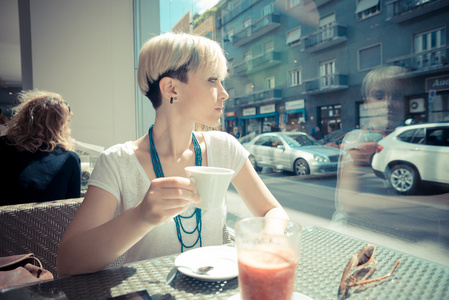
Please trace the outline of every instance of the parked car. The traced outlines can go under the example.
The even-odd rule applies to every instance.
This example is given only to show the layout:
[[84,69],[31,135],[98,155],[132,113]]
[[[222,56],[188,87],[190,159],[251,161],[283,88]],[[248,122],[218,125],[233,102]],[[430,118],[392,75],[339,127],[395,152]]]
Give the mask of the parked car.
[[351,128],[345,128],[343,129],[337,129],[325,135],[324,136],[324,137],[318,140],[318,143],[323,145],[334,142],[339,139],[345,135],[349,132],[355,129]]
[[305,133],[299,132],[294,133],[277,132],[273,133],[265,133],[257,136],[249,142],[242,145],[250,152],[249,159],[256,170],[260,170],[263,167],[269,167],[283,170],[293,172],[297,175],[318,174],[336,172],[339,156],[339,150],[334,148],[319,145],[315,139]]
[[449,122],[437,123],[417,124],[403,127],[399,127],[385,138],[378,142],[377,152],[374,156],[372,163],[372,168],[377,176],[388,180],[392,188],[401,194],[412,194],[418,190],[421,181],[426,181],[447,184],[449,184]]
[[384,132],[378,131],[354,130],[348,132],[342,133],[337,139],[328,142],[323,145],[327,146],[332,147],[340,149],[344,139],[345,146],[344,144],[345,150],[351,150],[350,154],[354,162],[360,162],[371,163],[373,157],[376,152],[378,141],[385,137],[386,135]]

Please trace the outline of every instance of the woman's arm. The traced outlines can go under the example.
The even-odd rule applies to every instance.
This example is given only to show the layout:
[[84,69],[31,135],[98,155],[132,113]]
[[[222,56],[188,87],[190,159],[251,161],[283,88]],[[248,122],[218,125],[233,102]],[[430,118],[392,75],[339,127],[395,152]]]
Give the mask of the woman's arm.
[[232,181],[234,186],[244,201],[251,213],[255,216],[260,216],[284,218],[289,219],[288,215],[266,186],[252,166],[248,159],[247,159],[238,173]]
[[188,178],[172,177],[153,180],[150,187],[143,200],[134,207],[129,209],[115,218],[113,216],[117,206],[117,200],[112,194],[98,187],[90,186],[83,202],[62,238],[59,246],[57,258],[58,275],[78,274],[95,272],[103,269],[124,253],[141,239],[151,230],[160,224],[166,223],[178,214],[187,209],[191,202],[199,202],[199,198],[194,192],[195,186]]

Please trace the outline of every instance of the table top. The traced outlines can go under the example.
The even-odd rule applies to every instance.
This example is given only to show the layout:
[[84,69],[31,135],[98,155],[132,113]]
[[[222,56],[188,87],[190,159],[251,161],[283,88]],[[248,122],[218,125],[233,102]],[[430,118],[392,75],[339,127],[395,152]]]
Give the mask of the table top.
[[[238,278],[219,282],[201,281],[184,275],[169,267],[158,266],[155,262],[173,264],[177,255],[171,255],[155,259],[132,263],[91,274],[61,277],[53,281],[4,291],[0,292],[0,299],[105,299],[112,296],[117,296],[140,290],[147,290],[154,300],[165,299],[227,299],[239,292]],[[380,262],[371,278],[376,278],[388,274],[398,258],[402,260],[390,279],[350,289],[348,299],[449,299],[449,267],[444,266],[387,248],[376,245],[375,260]],[[351,256],[369,242],[357,239],[329,230],[313,226],[303,229],[300,262],[298,266],[295,290],[314,299],[337,299],[338,288],[343,271]]]

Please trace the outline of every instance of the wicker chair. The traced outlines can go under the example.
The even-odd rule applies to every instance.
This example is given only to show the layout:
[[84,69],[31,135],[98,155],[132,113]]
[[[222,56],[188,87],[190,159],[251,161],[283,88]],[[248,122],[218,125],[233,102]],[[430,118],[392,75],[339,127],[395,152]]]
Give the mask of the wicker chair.
[[66,228],[81,204],[84,198],[77,198],[75,199],[60,200],[38,203],[29,203],[13,205],[0,206],[0,256],[6,256],[18,254],[33,253],[40,259],[45,269],[49,270],[55,277],[57,276],[56,257],[59,242]]
[[[77,211],[84,198],[77,198],[75,199],[60,200],[38,203],[30,203],[4,206],[0,206],[0,256],[6,256],[18,254],[33,253],[40,259],[45,269],[49,270],[56,278],[57,274],[56,259],[58,246],[61,238],[66,228]],[[232,232],[230,233],[225,225],[223,231],[223,242],[228,243],[233,241]],[[125,256],[123,255],[109,267],[119,265]]]

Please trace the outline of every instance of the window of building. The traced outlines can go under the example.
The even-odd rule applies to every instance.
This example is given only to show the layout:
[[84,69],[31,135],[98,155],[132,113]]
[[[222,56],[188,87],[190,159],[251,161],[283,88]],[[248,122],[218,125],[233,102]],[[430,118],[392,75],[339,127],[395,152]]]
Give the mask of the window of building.
[[273,3],[270,3],[270,4],[262,8],[262,16],[266,16],[272,13],[273,13]]
[[373,68],[382,64],[381,55],[381,45],[379,44],[367,48],[361,49],[360,49],[358,53],[359,61],[359,70],[365,70]]
[[445,30],[446,31],[444,27],[436,29],[417,34],[414,35],[414,53],[421,55],[415,56],[415,64],[418,69],[434,66],[442,65],[445,58],[447,60],[446,56],[447,50],[442,49],[438,50],[446,45]]
[[276,77],[273,76],[265,78],[265,89],[274,89],[275,87],[275,78]]
[[299,44],[300,44],[301,38],[301,27],[297,27],[287,32],[286,43],[290,46],[295,46]]
[[227,38],[227,40],[231,42],[233,41],[234,31],[235,30],[231,29],[226,32]]
[[287,2],[287,8],[292,8],[299,5],[301,2],[301,0],[286,0]]
[[265,42],[263,45],[263,47],[264,53],[268,53],[274,51],[274,40],[270,40],[272,41]]
[[356,11],[357,19],[358,21],[363,20],[372,16],[380,13],[381,9],[380,2],[380,0],[357,0],[357,7]]
[[252,94],[253,92],[254,85],[253,83],[249,83],[245,85],[245,90],[246,94]]
[[252,50],[247,50],[249,51],[244,52],[243,57],[244,55],[244,61],[247,62],[251,61],[252,59]]
[[335,77],[334,79],[335,71],[335,60],[330,60],[328,61],[323,62],[320,64],[320,68],[321,88],[326,88],[334,85]]
[[319,30],[321,31],[322,39],[323,41],[332,38],[334,35],[334,29],[336,22],[336,18],[335,14],[331,14],[324,17],[319,20]]
[[252,21],[251,17],[248,18],[243,21],[243,27],[246,28],[250,27],[252,25]]
[[297,86],[302,84],[301,73],[301,68],[296,68],[298,69],[290,70],[289,73],[289,85],[290,87]]

